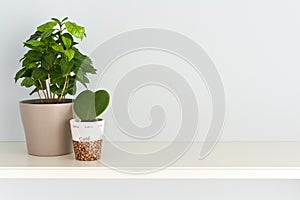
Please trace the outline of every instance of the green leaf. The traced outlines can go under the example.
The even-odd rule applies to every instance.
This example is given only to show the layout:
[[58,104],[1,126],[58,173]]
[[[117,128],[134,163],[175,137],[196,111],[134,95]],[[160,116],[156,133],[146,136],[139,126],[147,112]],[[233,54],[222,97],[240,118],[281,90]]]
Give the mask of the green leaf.
[[29,58],[32,60],[38,61],[39,60],[43,57],[43,54],[39,51],[33,50],[29,50],[24,56],[24,57]]
[[35,80],[34,81],[34,86],[39,90],[46,90],[44,89],[48,86],[46,86],[46,81],[42,80],[43,81]]
[[73,66],[73,62],[68,61],[67,57],[64,57],[62,58],[60,63],[61,67],[62,76],[65,76],[69,74]]
[[89,90],[85,90],[78,95],[74,102],[74,110],[78,117],[82,120],[93,120],[95,119],[101,114],[105,111],[108,106],[110,99],[109,93],[107,91],[103,90],[99,90],[95,93]]
[[64,86],[62,85],[64,85],[65,77],[64,77],[59,74],[60,75],[51,75],[51,84],[56,84]]
[[65,50],[64,53],[68,58],[68,61],[71,61],[73,58],[75,54],[75,51],[71,49],[67,50]]
[[26,42],[24,42],[24,45],[30,48],[31,47],[35,47],[44,46],[44,43],[40,41],[36,40],[30,40]]
[[62,91],[63,90],[58,87],[56,86],[58,85],[52,85],[50,88],[51,93],[58,95],[60,95]]
[[81,60],[79,61],[83,61],[86,57],[86,55],[82,54],[77,48],[73,48],[75,52],[75,57],[74,55],[75,59]]
[[52,20],[58,24],[61,25],[61,23],[59,19],[55,18],[51,18],[51,20]]
[[64,53],[65,51],[63,47],[63,46],[56,44],[51,46],[53,50],[58,51],[56,52]]
[[21,86],[28,87],[26,88],[33,86],[34,84],[34,80],[32,78],[28,77],[27,77],[21,82]]
[[63,36],[70,39],[72,42],[72,46],[76,44],[74,41],[74,40],[73,36],[69,33],[65,33],[61,36]]
[[31,40],[36,40],[40,38],[42,33],[43,32],[37,31],[35,33],[30,36],[30,37],[26,42],[30,41]]
[[76,67],[81,68],[83,72],[87,73],[96,74],[96,70],[93,66],[92,60],[87,56],[83,54],[76,48],[74,48],[75,52],[74,59],[74,64]]
[[[50,72],[51,80],[51,84],[56,84],[61,85],[63,86],[65,81],[65,77],[63,76],[62,75],[61,67],[60,64],[59,65],[55,65],[51,68]],[[61,62],[61,61],[62,60],[58,61]]]
[[14,78],[15,80],[16,83],[18,79],[25,77],[31,77],[32,72],[33,70],[31,69],[23,68],[17,72]]
[[69,85],[67,91],[67,93],[71,95],[75,95],[77,91],[77,89],[76,84],[72,85]]
[[54,63],[57,57],[57,55],[53,53],[49,53],[51,52],[47,53],[43,56],[43,60],[45,61],[46,68],[47,70],[49,66],[50,68]]
[[86,89],[87,87],[87,85],[85,84],[89,83],[89,81],[85,74],[82,70],[83,69],[79,68],[76,74],[76,80],[78,80]]
[[72,45],[73,42],[72,39],[65,35],[62,35],[62,40],[66,48],[69,49]]
[[66,28],[68,32],[72,34],[73,36],[82,40],[85,35],[85,28],[76,24],[76,23],[68,21],[68,22],[65,23]]
[[93,66],[91,61],[90,58],[86,57],[86,60],[85,58],[81,64],[81,67],[83,71],[87,73],[96,74],[96,70],[97,71]]
[[53,21],[49,22],[48,22],[39,26],[37,29],[38,31],[42,32],[50,30],[54,28],[57,24],[57,22]]
[[95,97],[95,105],[96,115],[98,116],[100,115],[105,111],[109,104],[110,98],[110,96],[108,92],[104,90],[98,90],[97,92],[96,90]]
[[48,30],[42,33],[41,37],[43,41],[46,37],[47,39],[50,35],[51,37],[51,35],[54,30],[55,29],[51,29],[49,30]]
[[74,110],[78,117],[82,120],[92,120],[96,118],[97,117],[95,107],[95,93],[89,90],[85,90],[78,95],[74,102]]
[[69,17],[66,17],[61,21],[63,22],[69,19],[67,18]]
[[32,66],[32,68],[36,66],[36,61],[33,61],[29,58],[25,58],[22,63],[22,67],[29,68],[31,68]]
[[43,58],[43,54],[41,52],[34,50],[30,50],[23,56],[28,59],[32,62],[36,62],[41,60]]
[[37,66],[37,62],[41,61],[43,57],[42,53],[38,51],[34,50],[31,50],[27,52],[24,56],[25,59],[22,62],[22,66],[26,68],[33,68]]
[[68,94],[73,95],[75,95],[77,90],[76,81],[77,80],[73,77],[72,76],[69,80],[69,82],[67,90]]
[[32,78],[36,79],[37,80],[44,80],[46,79],[48,75],[48,71],[46,69],[39,67],[41,68],[37,68],[33,70],[32,74]]
[[18,80],[19,79],[21,78],[26,71],[28,69],[25,68],[23,68],[17,72],[14,78],[15,82],[15,84]]
[[27,59],[26,58],[23,62],[22,66],[27,69],[32,69],[37,67],[37,63],[35,62],[33,62],[27,63]]
[[29,95],[35,94],[33,93],[40,91],[38,90],[40,89],[36,88],[30,92]]

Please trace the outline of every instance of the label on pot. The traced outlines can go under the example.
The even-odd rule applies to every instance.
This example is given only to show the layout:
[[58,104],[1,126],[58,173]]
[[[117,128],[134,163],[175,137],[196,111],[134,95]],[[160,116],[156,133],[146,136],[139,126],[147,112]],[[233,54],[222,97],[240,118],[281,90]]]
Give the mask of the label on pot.
[[71,127],[72,137],[74,141],[86,142],[90,142],[93,141],[100,140],[103,138],[104,126],[104,121],[102,120],[100,121],[84,122],[81,121],[76,119],[72,119],[70,122]]

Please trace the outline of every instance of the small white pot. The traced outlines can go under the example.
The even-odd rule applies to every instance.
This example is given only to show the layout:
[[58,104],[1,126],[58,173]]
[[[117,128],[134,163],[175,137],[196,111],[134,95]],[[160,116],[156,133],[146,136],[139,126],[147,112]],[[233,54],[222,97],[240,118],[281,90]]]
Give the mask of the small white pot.
[[92,161],[100,159],[101,155],[102,142],[104,131],[104,120],[102,119],[97,119],[97,121],[82,121],[78,119],[72,119],[71,121],[70,119],[71,130],[73,142],[73,146],[76,160],[87,161]]

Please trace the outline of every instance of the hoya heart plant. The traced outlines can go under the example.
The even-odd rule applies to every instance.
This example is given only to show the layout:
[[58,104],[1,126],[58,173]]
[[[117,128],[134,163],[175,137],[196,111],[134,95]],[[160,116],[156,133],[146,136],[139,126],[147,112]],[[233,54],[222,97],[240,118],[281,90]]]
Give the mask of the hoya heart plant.
[[89,83],[88,74],[96,74],[96,70],[93,66],[91,59],[86,55],[85,55],[76,47],[81,40],[86,37],[85,28],[78,25],[74,22],[69,21],[67,17],[61,20],[54,18],[50,21],[39,26],[33,35],[23,43],[25,47],[30,48],[21,60],[21,69],[15,74],[15,82],[22,78],[21,86],[28,88],[33,88],[29,95],[37,93],[41,103],[61,103],[68,93],[70,95],[75,95],[76,91],[76,81],[80,81],[86,88],[86,84]]
[[108,106],[110,101],[110,97],[108,92],[105,90],[99,90],[95,92],[93,92],[89,90],[84,90],[86,91],[81,92],[76,98],[74,102],[74,111],[81,121],[97,121],[97,118],[105,111]]

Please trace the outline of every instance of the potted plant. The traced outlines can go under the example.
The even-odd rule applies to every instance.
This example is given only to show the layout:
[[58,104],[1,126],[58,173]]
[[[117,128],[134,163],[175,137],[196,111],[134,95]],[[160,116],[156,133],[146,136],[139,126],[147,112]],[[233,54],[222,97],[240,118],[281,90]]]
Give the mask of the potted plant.
[[109,103],[110,99],[109,93],[104,90],[99,90],[95,92],[95,93],[89,90],[85,90],[78,95],[74,102],[74,111],[79,119],[74,119],[70,120],[73,142],[74,151],[76,160],[87,161],[92,161],[100,159],[101,153],[103,132],[104,130],[104,120],[97,117],[105,111]]
[[68,95],[75,95],[76,91],[76,82],[78,81],[85,86],[89,81],[86,74],[95,74],[96,70],[93,66],[91,59],[87,56],[81,53],[76,46],[78,44],[75,39],[80,41],[86,36],[84,27],[80,26],[73,22],[69,21],[67,17],[60,21],[54,17],[48,22],[37,27],[37,29],[24,44],[29,50],[20,61],[22,65],[20,70],[15,75],[15,82],[22,78],[21,86],[28,88],[32,88],[30,95],[37,93],[38,99],[25,100],[20,102],[20,111],[26,139],[28,153],[32,155],[43,156],[52,156],[68,154],[72,152],[72,143],[69,122],[72,117],[72,99],[65,98]]

